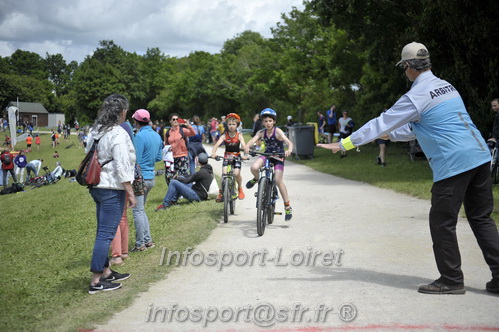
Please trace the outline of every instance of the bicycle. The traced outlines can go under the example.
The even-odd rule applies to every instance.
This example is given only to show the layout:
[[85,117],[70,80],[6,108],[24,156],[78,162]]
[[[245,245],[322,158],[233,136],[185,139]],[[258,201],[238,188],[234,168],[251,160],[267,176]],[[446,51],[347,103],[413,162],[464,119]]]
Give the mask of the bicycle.
[[264,235],[266,224],[272,224],[275,215],[282,215],[282,212],[275,212],[275,203],[279,198],[277,188],[274,177],[274,164],[272,160],[278,157],[285,157],[284,153],[267,153],[255,151],[250,151],[251,156],[260,155],[266,157],[264,165],[259,169],[260,175],[258,182],[258,189],[255,195],[257,199],[256,205],[257,209],[257,232],[259,236]]
[[490,168],[493,184],[498,184],[499,182],[499,149],[496,142],[488,142],[489,147],[491,155],[491,161]]
[[227,168],[225,174],[222,175],[221,188],[222,195],[224,206],[224,223],[227,223],[229,214],[233,215],[235,212],[236,201],[238,197],[236,190],[236,182],[233,169],[233,164],[239,157],[230,156],[227,158],[220,156],[216,156],[215,160],[219,161],[220,160],[227,161]]
[[59,181],[60,178],[54,178],[48,167],[42,167],[45,172],[44,176],[39,176],[26,180],[25,185],[30,186],[32,190],[33,189],[41,187],[45,185],[52,184],[54,184]]

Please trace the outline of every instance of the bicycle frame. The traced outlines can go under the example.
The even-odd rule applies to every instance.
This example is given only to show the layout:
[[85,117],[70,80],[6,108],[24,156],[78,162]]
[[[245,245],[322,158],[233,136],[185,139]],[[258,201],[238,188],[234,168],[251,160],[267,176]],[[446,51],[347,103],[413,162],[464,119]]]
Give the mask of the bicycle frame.
[[284,156],[283,154],[262,153],[254,151],[252,155],[258,154],[266,157],[264,164],[260,169],[260,178],[258,184],[258,190],[256,194],[257,198],[256,206],[257,208],[257,232],[259,236],[262,236],[265,230],[266,223],[271,224],[273,223],[274,215],[279,213],[275,213],[275,203],[278,199],[278,194],[274,176],[274,165],[272,161],[273,158]]
[[235,192],[236,181],[233,169],[233,164],[237,159],[233,157],[228,158],[217,156],[216,160],[221,160],[228,161],[227,166],[226,172],[222,175],[221,186],[221,190],[223,199],[224,207],[224,223],[228,223],[228,215],[231,214],[231,215],[235,213],[235,206],[237,198],[237,194]]

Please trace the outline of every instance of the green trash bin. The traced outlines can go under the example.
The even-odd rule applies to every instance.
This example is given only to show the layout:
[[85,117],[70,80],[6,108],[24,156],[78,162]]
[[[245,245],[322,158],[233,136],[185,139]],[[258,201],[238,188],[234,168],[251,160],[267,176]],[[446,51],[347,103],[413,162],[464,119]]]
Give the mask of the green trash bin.
[[292,143],[294,147],[293,152],[296,159],[304,158],[311,159],[313,158],[315,142],[314,133],[314,126],[294,126],[288,127],[289,133],[289,138]]

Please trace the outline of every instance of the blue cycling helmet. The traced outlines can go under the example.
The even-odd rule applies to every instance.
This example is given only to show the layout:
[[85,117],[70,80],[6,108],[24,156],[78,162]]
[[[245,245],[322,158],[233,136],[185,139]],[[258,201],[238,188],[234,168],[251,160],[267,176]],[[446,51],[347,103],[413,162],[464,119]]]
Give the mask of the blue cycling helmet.
[[264,115],[273,117],[275,120],[277,115],[276,112],[275,110],[274,112],[274,110],[270,108],[265,108],[267,109],[262,110],[260,114],[261,117],[265,116]]

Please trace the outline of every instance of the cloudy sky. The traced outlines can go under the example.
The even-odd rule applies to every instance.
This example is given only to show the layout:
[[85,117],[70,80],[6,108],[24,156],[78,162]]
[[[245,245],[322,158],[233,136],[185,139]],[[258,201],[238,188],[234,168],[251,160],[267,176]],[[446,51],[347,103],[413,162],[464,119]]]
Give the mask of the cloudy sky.
[[80,62],[97,48],[99,40],[112,40],[127,51],[144,54],[147,48],[158,47],[164,54],[181,57],[198,50],[216,53],[222,48],[223,42],[246,30],[258,31],[265,37],[271,37],[270,28],[275,27],[282,13],[289,13],[293,6],[303,10],[302,0],[0,0],[0,56],[9,56],[17,49],[35,52],[45,57],[46,52],[52,54],[61,53],[67,62],[74,60]]

